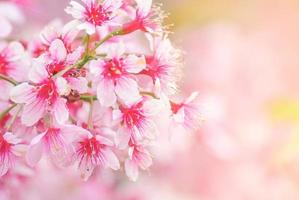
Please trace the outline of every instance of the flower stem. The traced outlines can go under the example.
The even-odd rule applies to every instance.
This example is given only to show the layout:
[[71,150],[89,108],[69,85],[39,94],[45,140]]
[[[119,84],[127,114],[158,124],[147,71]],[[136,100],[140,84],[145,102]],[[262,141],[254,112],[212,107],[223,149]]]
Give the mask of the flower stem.
[[10,131],[11,131],[13,125],[17,118],[17,117],[21,111],[22,110],[22,106],[20,106],[16,113],[14,115],[10,122],[7,126],[7,130]]
[[141,91],[140,94],[144,96],[152,96],[150,97],[157,99],[161,99],[159,98],[155,95],[155,94],[151,92]]
[[14,85],[17,85],[19,83],[17,81],[13,80],[13,79],[1,74],[0,75],[0,79],[4,80]]
[[108,40],[115,36],[119,35],[123,35],[124,33],[122,29],[121,29],[114,31],[110,33],[97,43],[96,42],[94,49],[93,47],[93,51],[94,51],[100,46]]
[[88,119],[88,129],[91,130],[93,129],[93,123],[92,119],[93,111],[93,100],[94,102],[93,97],[92,95],[90,98],[90,107]]
[[86,101],[90,101],[92,97],[93,101],[98,99],[97,98],[96,96],[86,95],[82,95],[81,94],[80,99]]

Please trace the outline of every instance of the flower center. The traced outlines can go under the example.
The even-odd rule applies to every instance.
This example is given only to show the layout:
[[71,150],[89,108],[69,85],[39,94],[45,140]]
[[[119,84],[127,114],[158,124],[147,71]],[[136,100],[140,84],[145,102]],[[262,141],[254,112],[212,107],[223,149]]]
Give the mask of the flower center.
[[40,84],[37,89],[38,94],[37,96],[43,100],[46,100],[49,105],[51,105],[55,102],[59,95],[58,94],[56,86],[53,80],[50,79]]
[[131,128],[135,126],[138,127],[141,123],[141,122],[144,118],[144,116],[141,109],[140,110],[140,106],[138,104],[130,108],[128,108],[120,107],[120,109],[123,114],[123,123],[129,128]]
[[65,68],[65,64],[62,62],[58,62],[60,63],[53,62],[55,63],[51,63],[47,65],[47,69],[48,73],[54,75],[56,74]]
[[170,102],[171,106],[171,111],[172,109],[173,114],[177,114],[179,110],[180,110],[183,105],[184,104],[179,104],[172,102]]
[[0,153],[5,153],[9,152],[11,145],[11,144],[6,141],[3,136],[1,132],[0,135]]
[[80,147],[78,151],[79,155],[90,157],[92,157],[94,155],[98,155],[101,151],[101,150],[104,146],[97,141],[95,137],[93,137],[89,139],[85,139],[84,141],[79,142]]
[[109,60],[106,64],[104,74],[105,77],[109,77],[113,79],[116,79],[120,77],[124,72],[123,68],[122,67],[123,63],[123,59],[113,59]]
[[0,74],[7,75],[8,67],[9,62],[7,60],[5,56],[1,55],[0,56]]
[[86,21],[95,25],[100,26],[105,22],[109,20],[110,20],[110,18],[111,12],[107,12],[102,6],[103,5],[95,4],[91,4],[91,6],[86,8],[85,13]]

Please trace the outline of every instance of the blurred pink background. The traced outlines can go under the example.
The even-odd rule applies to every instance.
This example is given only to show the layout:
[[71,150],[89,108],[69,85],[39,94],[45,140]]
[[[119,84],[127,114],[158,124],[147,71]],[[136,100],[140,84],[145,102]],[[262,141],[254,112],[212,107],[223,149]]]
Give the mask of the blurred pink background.
[[[199,90],[204,121],[200,130],[194,135],[176,135],[171,144],[162,146],[153,168],[136,183],[132,183],[125,179],[111,181],[111,174],[105,174],[106,179],[94,180],[84,183],[58,171],[45,177],[37,177],[36,183],[27,183],[28,195],[23,199],[83,199],[148,200],[278,200],[286,199],[291,200],[299,199],[299,48],[299,1],[293,0],[163,0],[163,8],[171,14],[167,21],[174,24],[172,38],[178,47],[185,51],[185,68],[181,91],[187,94],[194,90]],[[27,19],[25,25],[20,25],[17,30],[26,32],[27,26],[32,26],[39,30],[43,24],[54,18],[70,19],[63,10],[69,2],[65,0],[26,0],[21,5]]]

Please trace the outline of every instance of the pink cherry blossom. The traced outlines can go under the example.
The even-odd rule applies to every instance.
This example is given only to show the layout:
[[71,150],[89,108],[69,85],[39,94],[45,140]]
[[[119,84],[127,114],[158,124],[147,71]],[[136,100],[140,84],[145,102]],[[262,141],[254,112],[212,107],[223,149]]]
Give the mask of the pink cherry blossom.
[[139,144],[139,145],[138,145],[135,144],[131,145],[128,151],[129,155],[125,162],[125,171],[127,175],[132,181],[136,181],[138,179],[139,173],[139,168],[142,168],[140,169],[145,170],[149,168],[152,164],[152,157],[149,151],[143,146]]
[[6,174],[9,169],[13,167],[16,159],[16,157],[21,156],[22,152],[25,150],[25,146],[22,144],[21,143],[20,139],[19,139],[11,133],[10,132],[6,132],[4,135],[0,134],[0,177]]
[[185,128],[195,130],[199,127],[201,118],[200,117],[200,113],[199,109],[198,104],[196,104],[195,100],[198,94],[197,92],[193,92],[187,99],[180,103],[175,103],[171,101],[170,102],[171,109],[172,113],[173,124],[171,126],[175,127],[176,125],[180,125],[184,127]]
[[96,29],[96,27],[101,26],[107,25],[107,24],[111,23],[117,14],[117,10],[121,7],[122,3],[121,0],[105,0],[100,3],[98,1],[94,0],[81,0],[84,4],[84,6],[75,1],[70,1],[70,6],[65,9],[67,13],[72,15],[75,19],[79,20],[82,23],[77,27],[81,30],[85,30],[90,35],[95,33]]
[[29,74],[29,78],[34,85],[25,82],[18,85],[12,89],[10,94],[11,100],[17,103],[24,104],[24,107],[21,118],[23,123],[28,126],[32,126],[48,113],[53,115],[57,122],[62,124],[68,120],[68,111],[66,105],[66,100],[60,96],[67,93],[67,84],[66,80],[60,77],[56,79],[56,78],[49,77],[49,74],[44,66],[37,65],[32,68]]
[[135,16],[133,20],[123,25],[123,33],[126,34],[139,30],[152,33],[159,34],[163,33],[163,28],[161,24],[161,23],[165,17],[165,14],[161,11],[159,7],[156,7],[152,6],[152,0],[145,0],[147,1],[141,0],[136,0],[138,6],[136,12]]
[[39,134],[32,139],[28,149],[26,158],[29,165],[34,167],[39,161],[42,157],[43,154],[47,154],[52,160],[56,165],[60,166],[67,165],[71,161],[69,157],[71,149],[69,145],[70,141],[72,140],[72,136],[73,132],[77,130],[75,126],[69,125],[65,125],[61,126],[56,126],[50,127],[44,132]]
[[81,175],[84,180],[87,180],[92,173],[95,168],[99,166],[100,167],[108,167],[114,170],[118,170],[120,167],[119,161],[115,154],[113,153],[112,148],[114,144],[111,140],[100,135],[93,135],[85,129],[79,130],[77,131],[81,133],[80,134],[77,139],[73,141],[74,149],[75,147],[75,152],[72,158],[78,163],[78,167],[81,172]]
[[120,148],[126,147],[131,139],[133,142],[137,142],[143,139],[150,139],[154,138],[157,132],[156,126],[153,120],[153,117],[158,114],[160,105],[158,100],[149,100],[143,99],[138,102],[130,105],[120,105],[119,109],[113,110],[113,118],[116,120],[120,120],[122,124],[118,131],[116,138],[117,143]]
[[114,49],[107,58],[109,59],[91,61],[89,66],[90,70],[96,77],[95,83],[97,86],[97,96],[102,105],[106,106],[110,106],[114,105],[118,97],[125,102],[133,102],[141,98],[138,88],[138,85],[133,75],[141,71],[145,68],[145,61],[144,57],[132,55],[125,56],[121,54],[125,53],[121,50],[118,51]]
[[181,52],[173,47],[169,39],[165,38],[159,38],[161,39],[152,40],[154,51],[153,55],[146,57],[147,67],[140,73],[147,75],[151,77],[153,81],[155,90],[159,93],[160,92],[167,94],[174,94],[177,89],[177,82],[179,79],[181,74],[180,70],[181,66]]
[[18,81],[21,81],[26,80],[26,69],[27,71],[30,63],[30,60],[26,57],[24,48],[21,43],[17,42],[12,42],[8,44],[4,42],[0,43],[0,74],[12,77],[13,78]]
[[61,40],[64,45],[67,52],[68,53],[72,53],[74,50],[74,41],[77,36],[79,32],[75,27],[79,24],[75,21],[72,21],[68,23],[63,26],[60,21],[53,21],[43,29],[40,35],[40,39],[43,45],[45,45],[46,49],[50,47],[53,41],[58,39]]

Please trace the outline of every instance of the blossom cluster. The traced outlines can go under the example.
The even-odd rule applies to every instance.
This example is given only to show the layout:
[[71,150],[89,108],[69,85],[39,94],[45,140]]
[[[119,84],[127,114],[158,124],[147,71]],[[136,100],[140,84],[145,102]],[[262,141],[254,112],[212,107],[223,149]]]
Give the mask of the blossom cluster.
[[0,176],[9,176],[19,164],[35,168],[43,157],[61,169],[76,165],[82,178],[86,181],[93,173],[94,169],[110,168],[114,170],[124,169],[127,176],[134,181],[138,178],[139,170],[147,170],[152,164],[151,145],[155,144],[160,134],[159,128],[159,113],[167,112],[170,131],[177,127],[193,130],[197,129],[199,124],[199,108],[196,102],[197,92],[193,93],[183,101],[174,101],[181,75],[181,51],[173,46],[168,36],[167,27],[162,24],[165,14],[158,5],[153,5],[151,0],[84,0],[80,1],[71,1],[65,11],[72,16],[73,20],[65,24],[55,21],[47,25],[40,33],[39,37],[17,41],[1,41],[0,46],[0,115]]

